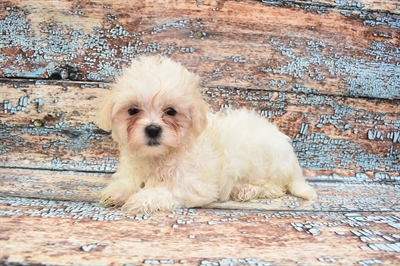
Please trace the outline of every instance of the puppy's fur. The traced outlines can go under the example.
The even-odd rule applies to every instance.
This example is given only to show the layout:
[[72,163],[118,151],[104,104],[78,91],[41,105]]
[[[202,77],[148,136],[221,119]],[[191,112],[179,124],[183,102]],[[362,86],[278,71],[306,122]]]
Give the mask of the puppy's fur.
[[306,183],[294,152],[287,136],[280,132],[278,128],[254,112],[243,110],[228,111],[217,114],[210,113],[208,106],[201,96],[198,77],[188,71],[178,63],[163,57],[143,57],[135,61],[114,84],[108,96],[100,104],[97,119],[99,126],[105,130],[112,130],[112,135],[120,148],[120,159],[118,169],[108,186],[101,192],[100,199],[101,204],[111,206],[122,206],[123,210],[133,213],[151,213],[157,211],[171,211],[177,208],[203,206],[215,201],[225,201],[231,199],[238,201],[246,201],[257,198],[275,198],[283,195],[287,191],[296,196],[313,200],[316,196],[315,190]]

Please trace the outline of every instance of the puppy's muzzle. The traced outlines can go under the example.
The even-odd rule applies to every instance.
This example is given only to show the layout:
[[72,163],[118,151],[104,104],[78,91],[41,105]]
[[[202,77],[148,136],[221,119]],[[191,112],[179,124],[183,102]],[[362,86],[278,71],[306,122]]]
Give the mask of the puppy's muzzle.
[[146,136],[148,139],[148,145],[151,146],[156,146],[160,144],[159,141],[162,132],[162,128],[161,127],[154,124],[153,124],[146,126],[145,131]]

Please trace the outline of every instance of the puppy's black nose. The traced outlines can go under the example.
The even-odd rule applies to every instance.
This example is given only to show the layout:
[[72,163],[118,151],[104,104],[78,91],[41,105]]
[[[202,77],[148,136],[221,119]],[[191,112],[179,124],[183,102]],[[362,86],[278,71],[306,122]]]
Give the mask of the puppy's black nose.
[[160,135],[162,131],[162,128],[159,126],[152,124],[145,128],[145,132],[147,136],[148,137],[152,139],[158,138]]

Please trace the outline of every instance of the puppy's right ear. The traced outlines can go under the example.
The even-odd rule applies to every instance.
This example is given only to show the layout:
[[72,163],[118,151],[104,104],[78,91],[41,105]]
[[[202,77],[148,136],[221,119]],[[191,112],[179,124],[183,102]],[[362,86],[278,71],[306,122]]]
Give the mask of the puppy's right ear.
[[96,121],[100,128],[101,128],[106,131],[110,131],[112,127],[112,110],[114,106],[115,102],[115,94],[110,92],[107,96],[99,100],[96,104],[97,110]]

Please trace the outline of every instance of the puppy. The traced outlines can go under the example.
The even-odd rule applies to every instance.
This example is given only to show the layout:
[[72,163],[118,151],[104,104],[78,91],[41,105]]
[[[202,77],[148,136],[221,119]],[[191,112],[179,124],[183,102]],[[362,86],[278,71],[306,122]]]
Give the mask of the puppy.
[[191,73],[178,63],[167,58],[157,57],[142,57],[131,64],[117,80],[109,94],[100,104],[97,117],[98,125],[105,130],[112,130],[112,137],[119,144],[120,158],[117,172],[113,176],[111,182],[100,194],[100,203],[107,206],[122,206],[122,210],[132,213],[148,214],[157,211],[171,211],[177,208],[203,206],[216,201],[226,201],[230,199],[237,201],[247,201],[257,198],[274,198],[282,196],[288,191],[293,195],[306,199],[316,199],[316,192],[306,183],[297,159],[287,136],[280,132],[278,128],[254,112],[241,109],[212,114],[207,104],[202,98],[199,86],[199,77]]

